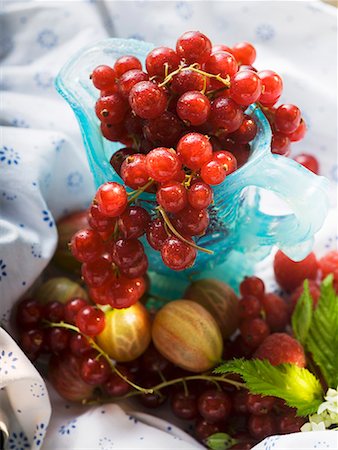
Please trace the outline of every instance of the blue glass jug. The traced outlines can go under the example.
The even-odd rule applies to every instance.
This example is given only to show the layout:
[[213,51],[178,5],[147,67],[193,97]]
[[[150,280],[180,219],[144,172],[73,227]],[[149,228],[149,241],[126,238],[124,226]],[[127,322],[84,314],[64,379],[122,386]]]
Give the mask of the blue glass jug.
[[[191,269],[181,272],[173,272],[163,264],[160,254],[151,248],[144,238],[143,241],[149,261],[152,293],[168,298],[179,298],[190,280],[207,277],[217,278],[229,283],[236,289],[243,276],[253,273],[255,264],[267,256],[275,245],[293,259],[301,260],[311,251],[314,235],[321,227],[328,212],[328,182],[325,178],[314,174],[291,159],[272,154],[270,150],[271,132],[269,124],[264,115],[258,107],[251,105],[246,112],[254,117],[258,126],[258,132],[251,144],[250,156],[246,164],[228,176],[222,184],[214,187],[214,203],[210,210],[211,221],[207,233],[196,241],[198,245],[212,250],[213,254],[199,252],[195,264]],[[57,89],[70,105],[78,119],[91,171],[97,188],[106,181],[122,181],[109,162],[111,155],[123,145],[107,141],[101,134],[94,107],[98,94],[89,77],[93,69],[100,64],[113,65],[117,58],[124,55],[136,55],[143,63],[147,54],[153,47],[151,44],[135,40],[107,39],[83,49],[69,60],[61,70],[56,80]],[[261,189],[273,192],[287,203],[291,213],[280,215],[265,214],[261,207]],[[153,195],[145,193],[139,198],[145,200],[144,205],[154,214],[155,201]]]

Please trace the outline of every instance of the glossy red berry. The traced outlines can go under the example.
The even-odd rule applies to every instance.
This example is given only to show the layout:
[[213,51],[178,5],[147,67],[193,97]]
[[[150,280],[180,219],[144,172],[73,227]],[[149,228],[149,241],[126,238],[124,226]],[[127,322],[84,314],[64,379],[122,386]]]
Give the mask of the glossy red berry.
[[203,64],[207,60],[211,53],[212,44],[208,37],[198,31],[188,31],[181,35],[178,39],[176,45],[176,52],[179,57],[184,60],[187,64],[191,64],[196,63]]
[[197,420],[195,427],[195,431],[197,439],[202,442],[206,442],[204,441],[210,436],[216,433],[220,432],[220,425],[215,423],[211,423],[202,418]]
[[177,175],[181,168],[181,164],[178,156],[174,149],[167,148],[163,147],[159,147],[150,151],[146,156],[145,163],[146,161],[146,166],[149,176],[156,181],[162,183],[172,180]]
[[310,154],[303,153],[298,155],[293,159],[297,162],[309,170],[316,174],[319,174],[319,163],[317,159],[317,158]]
[[191,185],[190,189],[188,189],[187,194],[189,204],[195,209],[199,210],[208,208],[213,200],[213,190],[209,185],[202,181],[197,181]]
[[102,134],[107,140],[115,142],[121,141],[126,135],[126,130],[124,122],[122,122],[115,124],[101,122],[100,125],[100,129]]
[[92,204],[89,211],[88,216],[88,222],[91,228],[99,232],[106,232],[113,231],[116,222],[115,219],[108,217],[101,213],[99,209],[97,204]]
[[235,155],[230,152],[225,150],[221,150],[213,153],[213,159],[218,162],[221,163],[225,171],[226,175],[228,175],[235,171],[237,168],[237,161]]
[[100,310],[91,306],[84,306],[77,314],[75,320],[76,325],[83,334],[90,336],[94,336],[100,334],[103,330],[105,326],[105,317],[104,313]]
[[71,324],[75,324],[75,318],[78,312],[83,308],[88,305],[87,301],[85,299],[81,298],[74,298],[70,300],[65,304],[64,312],[65,316],[65,320],[66,322]]
[[206,122],[210,113],[211,106],[209,100],[205,95],[198,91],[188,91],[181,96],[178,100],[176,109],[177,113],[181,120],[187,122],[191,125],[196,126],[201,125]]
[[31,329],[22,331],[20,337],[20,344],[25,353],[29,355],[36,355],[42,350],[45,338],[45,334],[43,330],[36,328]]
[[254,349],[258,347],[265,339],[270,333],[269,327],[264,319],[258,318],[251,319],[247,319],[242,322],[240,328],[241,335],[244,341],[250,348]]
[[64,306],[65,305],[58,301],[53,301],[45,304],[43,308],[43,315],[45,319],[51,322],[61,322],[65,317]]
[[265,319],[268,325],[272,332],[283,331],[289,322],[289,318],[288,307],[285,301],[278,295],[273,293],[265,294],[265,295],[261,301],[265,314]]
[[274,417],[270,415],[266,415],[262,416],[252,415],[249,420],[249,431],[252,437],[258,440],[261,440],[268,436],[275,434],[277,430],[277,428]]
[[241,282],[240,287],[240,292],[243,297],[246,296],[253,296],[259,299],[263,299],[265,292],[265,286],[263,280],[257,277],[253,276],[249,277],[245,277],[243,281]]
[[262,92],[259,100],[263,106],[271,106],[276,103],[281,95],[283,88],[283,83],[281,78],[278,74],[273,71],[269,70],[264,70],[257,73],[262,82]]
[[334,280],[338,282],[338,251],[336,250],[332,250],[322,257],[319,261],[319,267],[321,271],[321,275],[322,279],[323,279],[330,274],[333,274]]
[[233,100],[223,96],[217,98],[212,102],[210,116],[210,121],[214,128],[218,129],[219,128],[223,129],[227,133],[231,133],[235,131],[239,128],[242,123],[244,118],[244,114],[240,106],[236,104]]
[[257,101],[261,94],[262,88],[262,84],[261,80],[257,74],[253,71],[249,70],[241,70],[234,75],[231,81],[231,85],[230,92],[231,97],[236,103],[240,105],[247,106]]
[[245,115],[242,123],[240,126],[235,132],[231,134],[231,138],[235,140],[236,143],[244,144],[248,143],[254,139],[257,133],[257,125],[255,121],[252,117]]
[[178,68],[180,61],[180,59],[176,52],[172,49],[167,47],[159,47],[149,52],[146,58],[146,68],[148,73],[150,77],[156,76],[157,77],[164,78],[165,74],[168,74]]
[[177,148],[177,152],[183,164],[189,168],[193,170],[197,170],[201,168],[203,164],[204,164],[211,160],[212,156],[212,147],[209,141],[208,137],[199,133],[188,133],[182,137],[178,143]]
[[115,87],[116,79],[116,75],[114,69],[106,65],[100,65],[95,68],[92,73],[90,77],[95,87],[100,90],[105,90],[114,89]]
[[156,146],[176,146],[177,143],[182,133],[183,128],[182,123],[174,113],[167,111],[157,118],[147,121],[143,127],[143,132],[146,138]]
[[111,372],[110,366],[106,359],[101,356],[97,357],[93,355],[84,358],[81,365],[80,373],[82,380],[91,385],[99,385],[105,382],[108,378]]
[[213,423],[226,420],[230,414],[231,408],[231,401],[229,396],[225,392],[215,389],[206,391],[198,397],[198,410],[202,417],[209,422]]
[[171,401],[171,407],[174,414],[178,417],[182,419],[189,420],[195,419],[198,415],[197,400],[196,394],[192,393],[187,394],[183,391],[179,391],[173,394]]
[[256,50],[254,46],[250,43],[248,42],[241,42],[234,45],[231,50],[237,61],[239,65],[249,65],[253,64],[256,58]]
[[211,160],[202,166],[200,174],[203,181],[208,184],[213,185],[217,185],[223,182],[226,177],[226,171],[223,164],[222,164],[216,160]]
[[118,226],[120,231],[125,239],[131,239],[141,237],[145,232],[147,228],[150,221],[150,216],[148,212],[143,208],[139,206],[129,206],[125,211],[120,217],[118,221]]
[[180,271],[188,268],[192,266],[196,258],[196,250],[192,247],[176,237],[168,237],[164,243],[161,249],[161,254],[164,264],[173,270]]
[[186,207],[188,202],[187,191],[184,186],[180,183],[176,181],[169,181],[161,185],[158,190],[156,196],[158,204],[164,208],[168,212],[173,213],[177,213]]
[[296,130],[300,124],[301,118],[301,112],[297,106],[290,104],[281,104],[277,109],[275,113],[274,123],[277,131],[286,134],[290,134],[296,131]]
[[36,328],[37,325],[42,318],[43,312],[42,307],[40,303],[33,299],[23,299],[18,305],[16,316],[16,320],[19,328],[23,329]]
[[287,434],[296,433],[301,431],[301,427],[306,423],[306,418],[297,416],[295,412],[291,410],[290,412],[283,415],[282,417],[278,418],[278,428],[280,433],[283,434]]
[[205,234],[207,228],[209,224],[209,215],[207,209],[196,209],[191,207],[187,207],[187,208],[177,213],[175,217],[174,223],[176,228],[184,235],[195,236],[199,236]]
[[262,396],[257,394],[253,394],[249,393],[246,400],[247,408],[249,413],[252,414],[259,415],[257,416],[265,415],[271,412],[276,402],[274,397],[268,396]]
[[248,407],[247,402],[249,394],[249,392],[245,390],[240,390],[235,392],[232,398],[233,402],[233,407],[235,412],[243,415],[248,413]]
[[120,276],[113,286],[111,286],[111,290],[110,303],[111,307],[119,309],[123,308],[127,308],[136,303],[143,295],[145,291],[146,287],[145,281],[142,277],[130,279]]
[[117,124],[123,121],[123,120],[128,108],[128,104],[127,102],[120,93],[114,93],[110,95],[105,97],[100,97],[97,101],[95,105],[95,111],[97,116],[101,122],[112,124]]
[[116,75],[117,78],[120,78],[122,74],[133,69],[143,70],[142,69],[142,65],[140,61],[135,56],[127,55],[121,57],[117,59],[114,65],[114,68]]
[[170,86],[172,91],[176,94],[180,96],[189,91],[202,91],[205,84],[208,89],[209,81],[203,75],[194,71],[190,70],[184,70],[173,76],[172,81]]
[[88,340],[84,335],[77,333],[76,334],[72,334],[69,340],[69,346],[70,350],[74,356],[80,357],[84,355],[92,350],[92,348]]
[[69,345],[69,340],[71,335],[69,330],[60,327],[54,327],[56,328],[51,328],[47,330],[46,335],[46,342],[49,349],[52,353],[60,353],[67,349]]
[[98,232],[90,229],[84,229],[86,230],[81,230],[74,234],[71,240],[71,250],[73,255],[78,261],[85,262],[90,262],[95,260],[99,258],[102,254],[104,250],[104,244],[101,237]]
[[134,279],[142,276],[147,272],[148,268],[148,259],[146,255],[144,254],[137,262],[130,267],[121,267],[119,268],[120,274],[130,279]]
[[144,254],[144,249],[142,243],[137,239],[118,239],[112,246],[112,259],[119,267],[130,268],[142,258]]
[[301,121],[297,129],[292,133],[288,135],[289,138],[291,142],[295,142],[299,141],[303,139],[307,130],[306,124],[303,118]]
[[262,308],[260,301],[255,297],[251,295],[246,295],[240,300],[239,305],[239,315],[242,320],[245,319],[249,319],[258,318],[261,316],[261,312]]
[[262,360],[266,359],[273,365],[277,365],[287,363],[295,364],[300,367],[305,367],[306,363],[306,360],[303,347],[297,340],[285,333],[273,333],[267,337],[254,353],[254,357]]
[[291,145],[289,137],[281,133],[275,132],[274,131],[272,138],[271,145],[271,149],[272,153],[277,154],[284,156],[288,156],[290,152],[290,145]]
[[146,81],[150,80],[148,74],[138,69],[133,69],[128,71],[121,75],[118,85],[119,87],[119,91],[122,95],[124,98],[128,99],[131,90],[134,86],[136,84],[142,81]]
[[104,258],[105,257],[101,257],[96,260],[92,262],[88,262],[83,264],[81,269],[83,278],[86,284],[91,287],[98,287],[106,283],[112,274],[112,269],[111,264],[108,259]]
[[318,263],[315,254],[311,253],[304,259],[302,261],[296,262],[292,260],[279,250],[275,256],[273,266],[276,280],[281,287],[288,292],[290,292],[296,288],[306,279],[315,279],[318,272]]
[[[227,75],[231,77],[236,73],[238,69],[238,65],[234,56],[230,53],[222,51],[216,51],[218,52],[212,53],[206,62],[204,68],[206,72],[216,75],[220,75],[224,79]],[[222,84],[219,85],[222,87]]]
[[165,111],[167,103],[167,97],[164,90],[160,88],[154,83],[150,81],[144,81],[136,84],[134,86],[131,90],[129,96],[129,102],[131,107],[135,114],[144,119],[153,119],[160,116]]
[[145,185],[149,179],[148,171],[146,165],[146,156],[142,154],[134,154],[126,158],[122,164],[120,173],[121,177],[127,186],[133,188],[131,189],[136,189]]
[[[131,385],[114,372],[112,372],[109,376],[107,380],[103,384],[103,388],[106,394],[112,397],[120,397],[126,394],[131,390]],[[126,378],[131,380],[132,375],[126,367],[122,366],[117,366],[117,368]]]
[[116,217],[122,214],[126,208],[128,203],[128,199],[125,187],[118,183],[114,182],[107,182],[100,186],[96,194],[95,199],[98,205],[99,211],[106,216],[111,217]]
[[148,227],[146,234],[148,243],[154,248],[154,249],[159,251],[162,247],[165,241],[168,237],[168,235],[164,225],[164,223],[161,218],[157,218],[153,220],[152,220]]

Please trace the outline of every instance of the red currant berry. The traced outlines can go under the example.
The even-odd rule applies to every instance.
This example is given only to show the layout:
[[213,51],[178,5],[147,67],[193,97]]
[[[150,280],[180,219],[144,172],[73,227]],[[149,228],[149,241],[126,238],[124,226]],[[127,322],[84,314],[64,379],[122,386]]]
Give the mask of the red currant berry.
[[202,124],[206,122],[210,113],[211,108],[209,99],[205,95],[198,91],[190,91],[185,93],[178,99],[176,111],[181,120],[188,122],[191,125],[197,126]]
[[117,142],[121,141],[125,136],[126,134],[126,130],[124,122],[116,123],[118,124],[113,124],[101,122],[100,127],[102,135],[108,140],[110,141]]
[[254,353],[254,357],[262,360],[266,359],[273,365],[278,365],[286,363],[295,364],[300,367],[305,367],[306,361],[304,350],[301,344],[295,339],[285,333],[273,333],[267,337]]
[[262,300],[262,304],[265,314],[265,319],[272,332],[279,331],[283,331],[287,325],[289,320],[289,316],[287,304],[285,302],[281,297],[275,294],[271,293],[265,295]]
[[226,175],[229,175],[237,169],[237,161],[235,157],[231,152],[225,150],[221,150],[213,153],[213,160],[217,161],[217,162],[221,163],[225,171]]
[[230,133],[235,131],[239,128],[242,123],[244,118],[244,114],[240,106],[236,104],[233,100],[223,96],[217,98],[212,102],[210,116],[210,121],[214,128],[222,128],[226,133]]
[[157,201],[166,211],[172,213],[176,213],[180,211],[185,208],[188,202],[187,196],[187,192],[184,186],[180,183],[176,181],[170,181],[161,185],[158,190],[156,195]]
[[197,170],[201,168],[203,164],[204,164],[211,160],[212,156],[212,147],[207,136],[205,136],[199,133],[188,133],[182,137],[178,143],[177,148],[177,152],[184,165],[193,170]]
[[281,95],[283,88],[283,83],[281,77],[276,73],[270,70],[258,71],[258,75],[262,82],[262,91],[261,95],[259,99],[260,103],[264,106],[271,106],[277,102]]
[[143,128],[143,132],[146,138],[156,146],[161,146],[165,145],[170,146],[176,146],[177,142],[181,135],[183,129],[182,124],[175,114],[167,111],[157,118],[147,121]]
[[248,42],[242,42],[235,44],[232,48],[232,52],[236,59],[239,65],[244,65],[242,64],[249,65],[253,64],[256,58],[256,50],[254,46],[250,43]]
[[[206,72],[216,75],[220,75],[224,79],[227,75],[231,77],[236,73],[238,69],[238,65],[234,56],[230,53],[222,51],[216,51],[218,52],[212,53],[206,62],[204,68]],[[225,85],[220,85],[223,87]]]
[[150,222],[146,234],[148,243],[157,251],[161,250],[162,247],[165,241],[168,237],[167,231],[166,231],[163,220],[159,218],[157,218]]
[[271,145],[271,149],[272,153],[277,154],[284,156],[288,156],[290,153],[290,141],[289,137],[281,133],[274,132],[272,138]]
[[139,261],[138,261],[130,267],[122,267],[119,269],[121,274],[125,276],[127,278],[132,279],[143,276],[147,271],[148,269],[148,259],[146,255],[144,254]]
[[16,320],[18,325],[20,329],[24,329],[35,328],[36,326],[42,318],[43,311],[42,307],[36,300],[30,299],[25,299],[19,303],[16,314]]
[[146,68],[148,73],[151,77],[155,76],[157,77],[164,78],[165,74],[173,71],[178,68],[180,60],[178,55],[173,49],[166,47],[159,47],[149,52],[146,58]]
[[233,54],[232,49],[226,45],[224,44],[217,44],[212,46],[212,53],[221,52],[219,51],[225,52],[229,52],[227,53]]
[[203,64],[209,57],[211,53],[212,44],[208,37],[198,31],[188,31],[179,37],[176,44],[176,52],[180,58],[184,60],[187,64],[191,64],[196,63]]
[[226,177],[226,171],[223,164],[222,164],[216,160],[211,160],[202,166],[200,174],[203,181],[208,184],[213,185],[217,185],[223,182]]
[[143,246],[139,240],[135,239],[120,239],[113,243],[112,250],[112,259],[119,267],[130,268],[142,258],[144,254],[144,250]]
[[44,306],[43,311],[43,315],[45,319],[51,322],[60,322],[64,320],[64,304],[58,301],[51,301],[53,302],[49,302]]
[[122,74],[119,80],[119,91],[122,95],[123,97],[128,99],[131,90],[134,86],[136,84],[142,81],[146,81],[150,80],[148,74],[138,69],[132,69]]
[[[128,157],[139,153],[139,151],[133,148],[126,147],[119,150],[115,152],[112,156],[110,160],[110,163],[113,168],[118,175],[120,175],[121,171],[121,167],[123,163]],[[141,134],[142,132],[142,126],[140,132]]]
[[263,281],[259,278],[254,276],[249,276],[251,277],[245,277],[243,281],[241,282],[240,287],[240,292],[243,297],[246,296],[253,296],[261,300],[263,299],[265,292],[265,286]]
[[167,371],[171,367],[171,363],[158,352],[156,348],[151,344],[143,354],[142,353],[140,364],[141,362],[141,369],[146,372],[153,373],[158,373],[159,371],[163,373]]
[[127,55],[121,57],[117,59],[114,65],[114,69],[116,74],[116,77],[119,78],[125,73],[130,70],[135,69],[142,70],[142,65],[141,63],[136,57]]
[[247,295],[242,298],[239,303],[239,315],[242,320],[244,319],[248,319],[259,318],[261,314],[261,304],[259,300],[255,297],[251,295]]
[[254,72],[250,70],[241,70],[234,75],[231,81],[231,85],[230,92],[231,97],[236,103],[240,105],[247,106],[257,101],[261,94],[262,88],[262,83],[258,75]]
[[274,417],[270,415],[266,415],[262,416],[252,415],[249,420],[249,431],[252,437],[258,440],[262,440],[268,436],[275,434],[277,430],[277,428]]
[[159,147],[149,152],[146,156],[146,167],[150,177],[156,181],[162,183],[169,181],[175,178],[181,168],[181,164],[179,158],[174,149],[171,149],[163,147]]
[[106,283],[111,275],[112,271],[111,270],[111,264],[105,257],[101,257],[93,262],[88,262],[83,264],[81,269],[82,271],[82,276],[86,284],[91,287],[98,287]]
[[240,328],[241,335],[246,345],[252,349],[256,349],[265,339],[270,333],[270,330],[267,324],[263,319],[257,318],[247,319],[242,322]]
[[69,346],[70,350],[74,356],[80,357],[91,351],[92,348],[88,340],[85,336],[78,333],[74,334],[71,335],[69,342]]
[[127,308],[131,306],[137,302],[143,295],[145,291],[146,287],[145,283],[144,278],[140,277],[138,278],[130,279],[120,276],[119,278],[113,286],[110,305],[114,308],[118,309]]
[[69,340],[71,335],[69,330],[62,328],[56,327],[58,328],[51,328],[47,330],[46,337],[46,342],[48,347],[52,353],[60,353],[67,349],[69,344]]
[[144,81],[136,84],[134,86],[131,90],[129,96],[129,102],[131,107],[135,114],[144,119],[153,119],[160,116],[165,111],[167,103],[167,96],[164,90],[158,87],[155,83],[148,81]]
[[90,208],[90,210],[88,214],[88,222],[91,228],[99,232],[111,232],[115,229],[114,228],[116,222],[115,219],[113,219],[104,215],[100,212],[97,204],[92,204]]
[[202,74],[193,71],[188,69],[189,70],[184,70],[173,76],[172,81],[170,86],[172,91],[176,94],[180,96],[189,91],[202,91],[206,83],[206,89],[208,88],[209,82]]
[[94,336],[100,334],[103,330],[105,326],[105,317],[104,313],[100,310],[91,306],[84,306],[77,314],[75,320],[76,325],[83,334],[90,336]]
[[202,181],[198,181],[193,183],[190,188],[187,192],[188,200],[189,204],[195,209],[199,210],[208,208],[213,200],[213,190],[209,185]]
[[294,411],[291,411],[278,419],[278,424],[279,432],[282,434],[287,434],[296,433],[301,431],[301,427],[305,424],[306,420],[304,417],[298,417]]
[[121,169],[121,177],[127,186],[131,187],[132,189],[136,189],[145,185],[148,181],[149,177],[146,165],[146,156],[142,154],[133,154],[135,155],[128,156],[122,164]]
[[179,391],[173,394],[171,401],[171,407],[174,414],[178,417],[182,419],[189,420],[195,419],[198,415],[197,400],[196,394],[192,393],[187,393],[187,394],[183,391]]
[[237,143],[244,144],[248,143],[253,140],[257,133],[257,125],[254,119],[249,116],[245,116],[243,121],[239,128],[233,133],[231,134],[231,138],[235,140]]
[[241,391],[235,391],[235,392],[232,399],[233,401],[233,407],[235,412],[241,414],[247,414],[248,412],[248,407],[247,403],[249,394],[248,391],[244,390],[239,390]]
[[228,418],[231,410],[231,401],[229,396],[224,392],[214,389],[213,390],[209,390],[200,395],[198,399],[198,410],[202,417],[209,422],[213,423],[225,420]]
[[78,312],[83,308],[88,305],[87,301],[85,299],[79,298],[74,298],[70,300],[65,304],[64,314],[66,323],[75,324],[75,318]]
[[[107,395],[114,397],[119,397],[123,396],[129,392],[131,388],[130,384],[114,372],[112,372],[109,376],[107,380],[103,384],[103,388]],[[115,366],[127,379],[132,381],[132,375],[128,369],[124,366],[119,366]]]
[[73,255],[78,261],[85,262],[90,262],[95,260],[100,257],[104,250],[104,244],[101,237],[98,232],[90,229],[81,230],[74,234],[71,240],[71,250]]
[[295,142],[299,141],[303,139],[307,130],[306,124],[303,118],[301,121],[297,129],[292,133],[288,135],[289,138],[291,142]]
[[95,87],[100,90],[105,90],[114,89],[115,87],[116,79],[116,75],[114,69],[106,65],[100,65],[94,69],[90,77]]
[[105,97],[100,97],[97,101],[95,105],[95,111],[97,116],[101,122],[112,124],[117,124],[123,121],[123,120],[128,108],[128,102],[118,93],[114,93],[110,95]]
[[192,247],[186,243],[182,241],[176,237],[168,237],[164,243],[161,249],[161,256],[163,261],[166,266],[173,270],[180,271],[188,268],[192,266],[196,258],[196,250]]
[[216,433],[220,432],[220,428],[219,424],[211,423],[203,419],[199,419],[196,423],[195,430],[196,436],[198,440],[204,443],[207,438],[212,435]]
[[290,104],[281,104],[277,109],[275,113],[275,119],[274,121],[276,130],[280,132],[285,134],[289,134],[293,133],[297,129],[300,124],[301,118],[301,112],[297,106]]
[[42,349],[44,343],[45,335],[44,331],[40,329],[33,328],[28,330],[23,331],[20,336],[20,343],[22,348],[27,355],[37,355]]
[[302,261],[296,262],[287,257],[280,249],[275,256],[273,266],[276,280],[281,287],[288,292],[292,291],[296,288],[306,279],[314,279],[317,277],[318,269],[318,264],[315,254],[311,253],[304,259]]
[[274,397],[257,395],[249,393],[247,397],[247,408],[249,413],[254,414],[258,416],[265,415],[271,412],[276,402]]
[[293,159],[297,162],[309,170],[316,174],[320,173],[319,172],[319,163],[317,159],[312,155],[303,153],[298,155]]
[[89,294],[92,301],[97,304],[102,305],[106,305],[110,304],[111,300],[111,295],[108,288],[116,281],[116,276],[113,272],[111,278],[107,281],[105,285],[97,287],[97,288],[90,287],[89,290]]
[[119,230],[125,239],[131,239],[141,237],[145,232],[147,228],[150,221],[150,216],[148,212],[144,208],[137,206],[129,206],[125,211],[120,217],[118,221]]
[[99,211],[104,215],[110,217],[116,217],[122,214],[126,208],[128,203],[128,199],[125,187],[118,183],[114,182],[107,182],[100,186],[96,194],[95,199],[98,205]]
[[81,367],[80,373],[82,380],[91,385],[99,385],[105,382],[108,378],[111,372],[110,366],[106,359],[101,356],[97,358],[93,355],[84,358],[82,362]]
[[209,215],[207,209],[201,209],[199,210],[189,207],[176,214],[174,223],[178,230],[184,234],[191,236],[199,236],[205,234],[207,228],[209,224]]

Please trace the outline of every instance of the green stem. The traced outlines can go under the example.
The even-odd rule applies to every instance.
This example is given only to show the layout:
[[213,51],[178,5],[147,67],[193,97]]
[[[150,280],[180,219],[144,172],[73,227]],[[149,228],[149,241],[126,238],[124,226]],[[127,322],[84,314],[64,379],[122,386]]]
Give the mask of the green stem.
[[129,204],[136,200],[146,189],[154,183],[154,180],[150,178],[148,182],[143,186],[134,191],[131,192],[127,195],[130,196],[127,203]]

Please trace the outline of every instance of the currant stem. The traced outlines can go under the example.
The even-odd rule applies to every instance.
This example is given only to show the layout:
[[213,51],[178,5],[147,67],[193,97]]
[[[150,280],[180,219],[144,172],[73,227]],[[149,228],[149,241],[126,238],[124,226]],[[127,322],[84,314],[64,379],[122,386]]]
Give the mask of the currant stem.
[[132,203],[134,201],[150,186],[154,183],[154,180],[150,178],[148,182],[143,186],[132,192],[128,193],[128,196],[130,196],[128,200],[128,204]]
[[186,239],[177,231],[170,221],[169,217],[161,206],[157,207],[170,231],[177,237],[184,242],[190,246],[205,253],[210,254],[214,254],[214,252],[213,251],[199,246],[193,242]]

